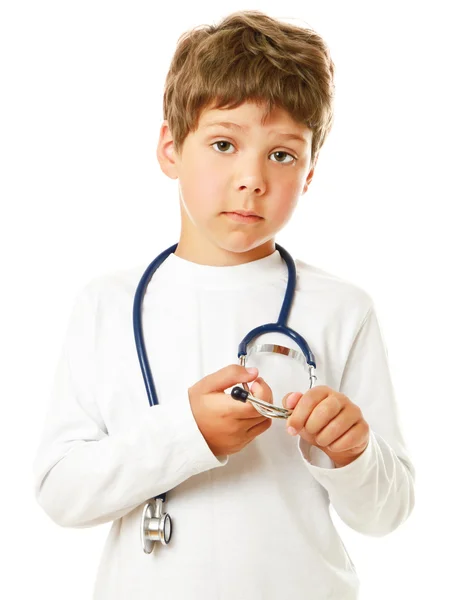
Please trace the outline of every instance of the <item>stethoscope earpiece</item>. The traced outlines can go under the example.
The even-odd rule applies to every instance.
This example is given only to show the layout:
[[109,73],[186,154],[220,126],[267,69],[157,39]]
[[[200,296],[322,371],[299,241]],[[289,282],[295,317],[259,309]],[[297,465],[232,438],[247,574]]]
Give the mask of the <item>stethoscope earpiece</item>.
[[292,412],[290,409],[286,409],[261,400],[254,397],[250,393],[239,386],[235,386],[231,391],[230,395],[235,399],[243,402],[250,401],[251,403],[258,412],[264,416],[272,418],[288,418]]

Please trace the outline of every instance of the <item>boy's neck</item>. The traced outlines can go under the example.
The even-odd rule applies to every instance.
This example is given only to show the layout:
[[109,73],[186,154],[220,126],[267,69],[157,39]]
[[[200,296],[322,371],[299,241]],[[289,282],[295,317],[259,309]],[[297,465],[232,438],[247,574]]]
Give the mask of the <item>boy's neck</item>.
[[272,254],[275,250],[275,241],[272,239],[261,245],[251,250],[244,252],[231,252],[220,247],[216,247],[209,243],[206,245],[194,245],[181,238],[174,253],[177,256],[188,261],[209,266],[233,266],[250,262],[263,258]]

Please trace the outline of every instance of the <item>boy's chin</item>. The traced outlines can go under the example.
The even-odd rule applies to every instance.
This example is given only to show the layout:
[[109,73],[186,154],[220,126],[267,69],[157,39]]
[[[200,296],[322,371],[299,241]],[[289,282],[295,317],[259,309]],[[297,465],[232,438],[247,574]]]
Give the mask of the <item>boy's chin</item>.
[[218,245],[222,250],[233,253],[240,254],[269,254],[274,250],[275,244],[273,238],[268,240],[262,239],[237,239],[232,236],[226,236],[230,239],[219,240]]

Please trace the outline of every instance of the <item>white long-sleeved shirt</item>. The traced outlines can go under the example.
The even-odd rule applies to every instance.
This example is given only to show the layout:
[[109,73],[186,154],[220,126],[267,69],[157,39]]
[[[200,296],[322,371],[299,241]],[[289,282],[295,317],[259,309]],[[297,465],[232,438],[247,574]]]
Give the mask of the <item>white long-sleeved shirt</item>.
[[[330,516],[329,504],[352,529],[371,536],[383,536],[397,528],[411,513],[414,503],[414,470],[403,441],[385,347],[371,296],[357,286],[297,259],[297,286],[287,325],[300,333],[311,347],[317,363],[317,385],[326,385],[346,395],[359,406],[370,427],[370,442],[362,455],[345,467],[336,468],[323,451],[286,432],[286,420],[274,419],[271,427],[234,455],[214,457],[194,419],[187,390],[203,377],[238,361],[238,345],[249,331],[261,324],[277,322],[289,273],[278,251],[264,258],[237,266],[217,267],[197,264],[171,254],[151,278],[144,300],[142,321],[145,343],[159,402],[150,408],[135,346],[132,315],[134,294],[147,264],[93,279],[77,294],[56,374],[51,403],[34,466],[37,501],[57,524],[70,527],[86,527],[112,522],[97,574],[94,600],[149,599],[156,596],[178,600],[249,600],[297,598],[356,600],[360,584],[355,569]],[[276,405],[290,391],[307,391],[308,379],[300,364],[284,355],[257,354],[246,365],[259,367],[259,374],[272,389]],[[168,491],[165,509],[173,519],[173,536],[168,546],[157,543],[151,555],[144,554],[140,540],[140,518],[146,500]],[[296,343],[281,333],[269,333],[257,338],[254,343],[275,343],[297,349]]]

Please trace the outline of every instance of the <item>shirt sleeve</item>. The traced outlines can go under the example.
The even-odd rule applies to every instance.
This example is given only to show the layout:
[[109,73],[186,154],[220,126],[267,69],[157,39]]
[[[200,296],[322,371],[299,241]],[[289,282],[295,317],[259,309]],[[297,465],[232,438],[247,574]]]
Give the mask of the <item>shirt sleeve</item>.
[[93,284],[88,284],[77,296],[72,310],[54,378],[51,401],[33,467],[36,499],[48,515],[59,525],[71,527],[89,527],[120,518],[149,499],[170,490],[195,474],[227,464],[228,456],[216,457],[211,451],[197,425],[188,402],[182,407],[154,405],[124,433],[109,435],[100,414],[93,377],[96,326],[95,290]]
[[299,438],[298,447],[307,468],[320,484],[327,490],[331,502],[338,515],[348,526],[361,533],[378,537],[390,533],[408,518],[414,507],[414,489],[415,471],[408,454],[403,437],[388,364],[386,348],[374,306],[371,305],[359,328],[352,345],[345,365],[339,390],[361,409],[364,418],[370,426],[370,438],[367,448],[355,461],[343,467],[334,468],[334,464],[322,450]]

